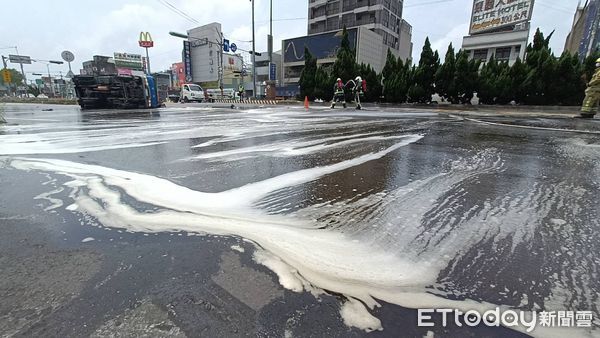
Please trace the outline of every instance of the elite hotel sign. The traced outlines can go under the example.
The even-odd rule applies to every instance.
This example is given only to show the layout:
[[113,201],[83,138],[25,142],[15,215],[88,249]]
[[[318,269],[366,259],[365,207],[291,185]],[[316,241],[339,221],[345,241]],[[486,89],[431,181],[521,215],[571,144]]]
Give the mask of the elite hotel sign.
[[473,6],[472,17],[470,25],[470,35],[475,34],[510,26],[529,21],[531,20],[533,10],[534,0],[475,0]]

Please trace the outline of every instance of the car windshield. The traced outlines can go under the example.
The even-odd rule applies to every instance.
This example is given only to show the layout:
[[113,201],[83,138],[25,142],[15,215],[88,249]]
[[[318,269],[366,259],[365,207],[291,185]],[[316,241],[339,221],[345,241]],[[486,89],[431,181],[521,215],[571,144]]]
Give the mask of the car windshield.
[[190,91],[202,91],[201,87],[197,85],[190,85],[188,86]]

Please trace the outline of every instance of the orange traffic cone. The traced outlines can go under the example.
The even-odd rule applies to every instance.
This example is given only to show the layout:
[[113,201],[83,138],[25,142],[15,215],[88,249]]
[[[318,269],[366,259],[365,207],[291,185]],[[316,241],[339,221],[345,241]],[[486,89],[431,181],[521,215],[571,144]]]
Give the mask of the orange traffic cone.
[[309,108],[309,101],[307,96],[305,96],[304,105],[305,109],[308,110]]

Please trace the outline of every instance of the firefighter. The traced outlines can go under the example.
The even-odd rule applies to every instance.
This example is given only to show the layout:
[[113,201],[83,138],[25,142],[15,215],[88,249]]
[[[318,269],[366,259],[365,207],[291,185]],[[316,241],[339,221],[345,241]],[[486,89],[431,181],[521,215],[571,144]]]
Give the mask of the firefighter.
[[355,97],[355,101],[357,105],[356,109],[358,110],[362,109],[361,101],[361,97],[364,97],[364,93],[365,93],[367,89],[366,86],[366,81],[364,80],[359,76],[357,76],[354,81],[353,80],[354,84],[353,90]]
[[596,113],[597,106],[600,100],[600,58],[596,60],[596,70],[585,92],[586,95],[581,110],[581,117],[586,118],[593,118]]
[[341,79],[342,78],[337,78],[336,82],[334,85],[334,95],[331,106],[331,109],[334,109],[337,102],[342,102],[343,107],[346,108],[345,95],[345,87]]

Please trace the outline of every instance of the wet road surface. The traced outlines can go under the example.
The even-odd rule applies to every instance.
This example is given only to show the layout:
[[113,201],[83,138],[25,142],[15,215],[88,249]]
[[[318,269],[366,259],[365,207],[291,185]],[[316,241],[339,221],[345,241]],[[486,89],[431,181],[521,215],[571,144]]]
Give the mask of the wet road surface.
[[167,108],[154,111],[82,112],[73,107],[46,107],[30,105],[5,105],[6,125],[0,125],[0,293],[0,333],[10,336],[244,336],[293,337],[320,336],[419,337],[428,336],[519,337],[523,328],[442,327],[438,316],[435,327],[417,327],[417,308],[489,309],[498,306],[529,311],[593,311],[593,327],[558,331],[536,330],[532,335],[567,334],[574,336],[597,335],[599,323],[600,213],[600,122],[573,119],[474,117],[390,109],[363,111],[289,108],[233,110],[204,106]]

